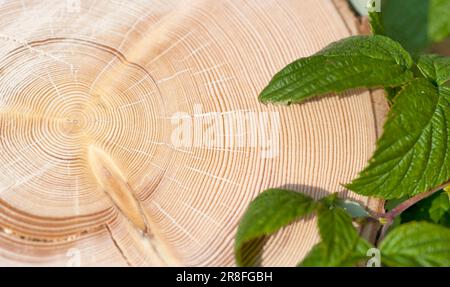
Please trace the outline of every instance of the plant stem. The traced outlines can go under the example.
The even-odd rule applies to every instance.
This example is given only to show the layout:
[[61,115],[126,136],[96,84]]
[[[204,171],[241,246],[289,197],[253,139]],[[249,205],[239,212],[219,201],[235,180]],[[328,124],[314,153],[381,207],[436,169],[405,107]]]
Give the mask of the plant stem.
[[430,196],[436,192],[446,187],[450,184],[450,181],[447,182],[427,192],[421,193],[406,200],[388,212],[378,216],[378,220],[383,223],[383,225],[379,239],[379,240],[383,239],[387,231],[392,223],[393,223],[394,219],[410,207],[422,200]]

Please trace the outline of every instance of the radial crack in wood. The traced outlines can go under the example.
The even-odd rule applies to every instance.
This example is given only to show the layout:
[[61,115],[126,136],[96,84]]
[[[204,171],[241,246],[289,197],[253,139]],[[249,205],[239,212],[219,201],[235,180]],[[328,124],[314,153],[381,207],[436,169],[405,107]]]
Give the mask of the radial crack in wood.
[[145,232],[147,227],[142,213],[142,209],[135,196],[127,180],[122,172],[108,154],[107,154],[101,149],[92,145],[90,145],[88,149],[88,160],[93,174],[102,190],[110,197],[112,201],[127,218],[139,229],[143,232]]
[[[153,228],[151,222],[146,215],[145,211],[137,199],[126,177],[114,161],[105,151],[91,144],[88,148],[88,161],[93,174],[102,190],[110,197],[113,203],[120,211],[132,224],[136,228],[142,232],[143,237],[137,239],[143,246],[146,251],[153,256],[154,261],[160,263],[157,265],[177,265],[179,264],[168,251],[166,247],[161,244],[156,236]],[[109,226],[107,231],[113,236]],[[113,239],[115,245],[120,246],[117,242]],[[124,253],[121,248],[120,249],[121,253]],[[138,237],[135,233],[134,238]]]

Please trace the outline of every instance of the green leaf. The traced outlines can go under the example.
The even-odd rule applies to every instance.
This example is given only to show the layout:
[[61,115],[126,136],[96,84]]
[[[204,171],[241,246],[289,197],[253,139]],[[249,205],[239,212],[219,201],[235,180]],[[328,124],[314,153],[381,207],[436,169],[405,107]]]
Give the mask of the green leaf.
[[410,70],[413,62],[409,54],[396,42],[384,36],[354,36],[331,44],[312,57],[300,59],[290,64],[277,74],[259,96],[260,101],[264,103],[282,103],[286,104],[302,102],[313,96],[336,92],[341,92],[349,89],[363,87],[370,88],[374,87],[399,86],[409,81],[414,76]]
[[299,267],[348,267],[355,266],[367,259],[367,251],[374,246],[371,246],[368,242],[364,240],[360,240],[354,248],[354,252],[350,252],[345,256],[337,260],[328,260],[326,253],[326,247],[324,243],[320,242],[314,246],[303,260],[303,261],[296,265]]
[[303,260],[297,264],[297,267],[331,267],[332,263],[326,259],[326,252],[325,245],[322,243],[318,243],[312,248]]
[[380,247],[382,264],[393,267],[426,266],[450,266],[450,229],[438,225],[421,222],[412,222],[401,225],[390,232],[381,243]]
[[242,218],[237,232],[235,244],[235,253],[236,261],[239,266],[249,265],[253,258],[247,258],[245,250],[246,245],[250,245],[260,238],[271,234],[283,227],[302,217],[309,215],[316,210],[317,204],[312,198],[300,193],[292,191],[279,189],[270,189],[260,194],[250,205]]
[[[380,21],[383,28],[383,34],[401,43],[408,51],[416,53],[422,50],[432,43],[441,41],[450,34],[450,0],[383,0],[381,3],[381,15],[378,15]],[[379,23],[372,22],[373,25],[380,26]]]
[[377,148],[368,165],[352,183],[346,187],[360,194],[381,197],[388,199],[399,198],[403,196],[412,196],[433,189],[449,180],[450,174],[450,88],[443,86],[438,88],[425,79],[417,79],[405,86],[394,99],[394,103],[384,128],[384,132],[377,144]]
[[343,209],[339,207],[329,208],[324,205],[319,209],[318,217],[319,216],[318,222],[319,230],[322,240],[319,244],[316,245],[298,266],[354,266],[366,258],[367,251],[372,247],[368,242],[361,238],[353,225],[350,215]]
[[324,197],[319,200],[320,203],[328,208],[334,208],[340,200],[338,196],[338,193],[332,193],[329,195]]
[[436,55],[422,55],[419,59],[417,66],[423,75],[430,80],[434,82],[438,85],[445,85],[450,79],[450,57],[444,57]]
[[318,220],[319,231],[324,245],[325,246],[326,256],[332,262],[341,261],[339,262],[345,261],[341,258],[348,258],[349,256],[360,255],[365,256],[366,250],[362,253],[353,254],[358,251],[358,243],[362,240],[353,225],[351,217],[346,211],[339,207],[336,207],[331,209],[327,208],[323,208],[319,209]]
[[445,192],[441,192],[432,202],[429,211],[430,218],[436,223],[439,223],[444,215],[449,212],[450,208],[450,202],[448,194],[445,193]]

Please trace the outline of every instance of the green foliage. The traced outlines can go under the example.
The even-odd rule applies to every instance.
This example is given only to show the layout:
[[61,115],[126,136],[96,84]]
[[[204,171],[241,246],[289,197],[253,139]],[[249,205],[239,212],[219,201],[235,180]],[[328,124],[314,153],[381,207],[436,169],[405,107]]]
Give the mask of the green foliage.
[[375,34],[385,35],[399,42],[409,51],[413,53],[418,53],[432,43],[440,41],[450,35],[450,0],[381,0],[381,13],[375,12],[370,14],[371,23]]
[[381,16],[382,14],[378,12],[371,12],[373,13],[369,13],[369,21],[370,19],[372,33],[375,35],[384,35],[386,34],[385,30]]
[[[431,42],[441,40],[450,33],[450,0],[391,0],[382,3],[382,13],[371,13],[370,18],[375,36],[355,36],[333,43],[313,56],[300,59],[290,64],[277,74],[259,96],[260,102],[282,104],[301,103],[313,97],[360,87],[385,87],[387,99],[392,106],[375,151],[366,168],[346,187],[360,194],[394,200],[388,202],[388,209],[407,199],[427,191],[439,189],[450,181],[450,58],[433,55],[421,55],[415,63],[410,54],[397,42],[381,35],[386,35],[399,41],[410,51],[418,51]],[[392,219],[392,212],[381,217],[370,214],[356,202],[338,199],[335,194],[317,201],[293,191],[273,189],[263,192],[250,206],[240,223],[235,244],[236,260],[238,265],[248,265],[249,260],[245,259],[245,247],[302,217],[318,212],[318,226],[321,240],[297,266],[358,266],[365,258],[371,244],[361,238],[353,225],[353,220],[375,219],[382,223]],[[450,266],[450,230],[444,226],[450,226],[450,187],[419,202],[389,223],[396,225],[379,244],[383,266]],[[400,209],[396,208],[393,212],[398,213]]]
[[309,266],[332,266],[336,267],[343,266],[353,266],[359,263],[366,258],[367,250],[372,247],[368,242],[361,238],[353,225],[351,216],[343,209],[339,207],[329,207],[324,205],[319,208],[318,217],[318,225],[322,241],[315,246],[306,257],[298,266],[306,267]]
[[316,210],[317,204],[312,198],[297,192],[279,189],[270,189],[259,195],[250,205],[241,221],[237,232],[235,244],[235,251],[237,264],[242,266],[249,264],[245,257],[245,245],[250,244],[261,237],[269,235],[296,220],[310,214]]
[[417,66],[419,70],[426,79],[415,79],[403,87],[392,100],[393,106],[384,128],[384,132],[377,145],[377,149],[369,163],[368,167],[362,171],[359,177],[346,187],[360,194],[382,197],[388,199],[414,195],[431,189],[449,180],[450,176],[450,113],[450,89],[447,85],[450,78],[450,58],[433,55],[424,55],[419,58]]
[[350,88],[384,86],[389,88],[389,99],[393,105],[384,128],[384,132],[377,144],[377,149],[368,165],[355,180],[346,187],[360,194],[381,197],[388,199],[415,195],[426,191],[447,181],[450,177],[450,126],[449,121],[450,89],[446,84],[450,77],[450,59],[432,55],[420,57],[417,66],[419,78],[413,78],[411,56],[396,43],[383,36],[360,36],[345,39],[330,45],[315,55],[301,59],[289,65],[276,75],[260,95],[261,102],[285,103],[297,103],[325,93],[342,91]]
[[330,207],[324,206],[318,210],[318,226],[321,237],[326,249],[327,258],[334,259],[333,257],[338,257],[346,251],[349,246],[354,246],[356,241],[357,241],[358,235],[352,224],[352,219],[342,208],[336,207]]
[[444,86],[449,82],[450,78],[450,58],[436,55],[423,55],[419,58],[417,66],[420,71],[423,75],[425,77],[438,86]]
[[360,176],[346,187],[360,194],[381,197],[388,199],[414,195],[427,191],[447,181],[450,177],[450,125],[448,120],[450,116],[450,89],[446,87],[437,87],[427,80],[423,79],[416,79],[405,86],[394,99],[394,104],[384,127],[384,132],[377,144],[377,148],[367,167],[361,172]]
[[[238,231],[235,244],[236,263],[240,266],[250,266],[255,264],[254,258],[262,248],[248,255],[245,251],[245,247],[255,245],[255,241],[269,235],[299,219],[316,212],[318,216],[318,227],[321,239],[297,266],[301,267],[322,266],[337,267],[361,265],[367,258],[367,252],[374,247],[359,235],[353,224],[351,215],[341,207],[343,201],[334,194],[317,201],[298,192],[278,189],[272,189],[264,192],[254,200],[242,218]],[[379,245],[381,256],[382,264],[386,266],[450,266],[450,230],[441,226],[425,222],[410,222],[393,229]],[[441,218],[444,210],[448,213],[448,194],[444,192],[432,201],[438,211],[431,209],[429,214],[438,214]],[[442,200],[441,195],[447,196],[447,206]]]
[[413,64],[411,57],[399,44],[384,36],[355,36],[331,44],[313,56],[297,60],[289,65],[280,72],[276,74],[268,86],[261,93],[259,98],[262,103],[279,103],[286,104],[302,102],[313,96],[336,92],[340,92],[353,88],[368,87],[366,88],[389,86],[395,87],[410,81],[413,75],[410,69]]
[[371,246],[368,242],[361,238],[352,223],[352,216],[339,206],[344,203],[334,194],[317,201],[300,193],[292,191],[279,189],[271,189],[262,193],[252,202],[241,220],[236,237],[235,248],[236,263],[240,266],[247,266],[256,264],[251,256],[258,256],[255,252],[248,254],[246,246],[255,245],[255,241],[271,234],[285,226],[316,211],[319,217],[318,224],[322,242],[317,245],[300,265],[305,266],[352,266],[364,259],[367,251]]
[[[432,202],[429,211],[430,217],[434,223],[441,223],[441,221],[444,225],[444,221],[445,217],[448,217],[450,209],[450,202],[448,194],[444,193],[440,193]],[[445,223],[449,222],[447,219]]]
[[381,255],[383,264],[390,266],[450,266],[450,229],[429,223],[419,222],[411,222],[400,226],[391,231],[387,236],[380,244]]
[[413,221],[426,221],[431,223],[435,223],[450,228],[450,203],[449,196],[445,191],[440,191],[425,199],[419,202],[401,214],[399,218],[400,223],[405,223]]

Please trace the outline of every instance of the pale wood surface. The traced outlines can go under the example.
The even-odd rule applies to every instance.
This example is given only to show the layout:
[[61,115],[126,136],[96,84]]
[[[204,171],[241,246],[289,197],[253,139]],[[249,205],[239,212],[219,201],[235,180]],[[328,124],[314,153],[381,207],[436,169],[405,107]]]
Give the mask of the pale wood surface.
[[[289,107],[262,106],[257,100],[257,95],[274,73],[296,58],[311,55],[331,42],[357,33],[356,24],[330,0],[297,0],[99,1],[81,1],[81,11],[67,7],[65,1],[3,1],[0,7],[0,183],[0,265],[71,265],[79,254],[82,266],[99,265],[233,265],[233,241],[239,219],[252,199],[265,189],[271,187],[290,187],[319,198],[334,191],[380,210],[379,202],[351,194],[339,185],[349,181],[361,170],[374,149],[380,118],[375,116],[383,107],[373,104],[370,92],[358,91]],[[194,119],[211,118],[211,113],[219,113],[214,119],[221,121],[229,115],[246,115],[272,112],[266,127],[276,126],[277,115],[280,123],[274,139],[268,141],[247,126],[243,132],[250,137],[243,146],[228,145],[177,147],[172,140],[174,128],[170,117],[179,112]],[[297,263],[319,239],[312,217],[284,229],[268,240],[261,259],[264,265],[291,266]],[[225,129],[224,143],[234,131]]]

